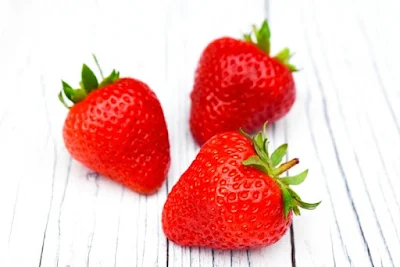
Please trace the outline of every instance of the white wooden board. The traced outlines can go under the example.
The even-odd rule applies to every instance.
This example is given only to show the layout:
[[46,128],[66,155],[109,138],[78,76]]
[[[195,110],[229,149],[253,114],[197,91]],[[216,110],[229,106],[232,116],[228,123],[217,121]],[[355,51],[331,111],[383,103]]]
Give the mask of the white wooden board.
[[[268,2],[263,0],[149,0],[145,1],[133,0],[68,0],[0,0],[0,266],[23,267],[37,266],[78,267],[144,266],[261,267],[348,267],[400,267],[400,116],[399,35],[399,2],[395,0],[272,0]],[[307,168],[311,169],[307,181],[297,189],[308,201],[323,201],[318,209],[295,218],[291,230],[276,244],[267,248],[244,251],[222,251],[200,248],[184,248],[167,241],[161,229],[161,211],[168,192],[193,160],[199,148],[195,145],[188,128],[189,95],[193,82],[194,69],[202,49],[213,39],[225,35],[239,37],[265,18],[269,19],[272,32],[272,52],[288,45],[295,53],[294,61],[302,70],[295,74],[298,96],[292,111],[272,127],[272,145],[289,142],[289,157],[300,157],[301,165],[292,172]],[[157,194],[147,197],[136,194],[82,166],[71,158],[64,147],[61,132],[67,111],[57,100],[61,79],[77,83],[82,62],[92,64],[91,53],[96,53],[104,69],[118,68],[122,75],[136,77],[148,83],[158,96],[164,109],[170,134],[172,163],[167,181]]]

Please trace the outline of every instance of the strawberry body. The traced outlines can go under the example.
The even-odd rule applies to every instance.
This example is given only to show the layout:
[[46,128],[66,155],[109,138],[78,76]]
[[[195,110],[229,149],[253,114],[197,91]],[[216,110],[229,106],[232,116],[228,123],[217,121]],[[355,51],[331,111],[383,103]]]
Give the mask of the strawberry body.
[[190,127],[193,137],[200,145],[217,133],[236,130],[242,128],[250,133],[260,129],[265,121],[272,123],[286,115],[294,104],[296,97],[296,92],[294,80],[292,74],[293,67],[287,62],[288,50],[283,51],[285,57],[279,56],[273,57],[269,55],[269,47],[264,49],[259,45],[250,41],[244,41],[228,37],[224,37],[212,41],[203,51],[196,69],[193,89],[190,96],[191,100]]
[[63,135],[65,146],[73,158],[89,168],[137,192],[147,194],[155,192],[162,184],[166,177],[170,164],[170,151],[167,127],[161,106],[155,94],[144,82],[131,78],[119,78],[91,92],[83,99],[71,107],[64,124]]
[[285,219],[283,209],[282,195],[279,186],[267,175],[252,167],[242,165],[242,161],[255,154],[251,142],[238,133],[229,133],[218,134],[211,138],[201,149],[195,160],[173,188],[165,204],[162,219],[164,231],[169,239],[179,244],[189,246],[202,246],[223,249],[242,249],[263,246],[273,244],[281,238],[290,226],[292,219],[292,215]]

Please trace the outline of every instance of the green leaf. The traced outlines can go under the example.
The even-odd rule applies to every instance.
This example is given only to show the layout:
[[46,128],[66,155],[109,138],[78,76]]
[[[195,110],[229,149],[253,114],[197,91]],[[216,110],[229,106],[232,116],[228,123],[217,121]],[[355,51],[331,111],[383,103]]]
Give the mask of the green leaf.
[[251,33],[247,34],[245,34],[244,33],[243,38],[246,42],[253,43],[254,43],[252,39]]
[[78,89],[74,89],[72,93],[72,97],[71,101],[75,103],[77,103],[83,100],[87,95],[85,90],[80,88]]
[[242,162],[243,165],[248,166],[254,167],[265,173],[268,173],[268,168],[265,163],[261,160],[259,156],[254,155],[250,157]]
[[73,92],[73,88],[65,82],[63,80],[62,83],[63,91],[65,95],[69,100],[74,101],[72,100],[73,96],[72,98]]
[[290,211],[293,207],[293,198],[291,194],[287,188],[283,186],[281,188],[283,201],[284,205],[284,214],[286,219]]
[[58,97],[61,103],[68,109],[70,109],[70,108],[66,103],[63,97],[62,92],[61,90],[60,93],[59,92]]
[[267,123],[269,122],[265,122],[263,125],[263,129],[262,134],[264,139],[267,139],[268,135],[267,128]]
[[265,153],[267,157],[267,159],[270,163],[270,161],[268,149],[269,143],[268,139],[265,139],[263,145],[263,150]]
[[308,174],[308,169],[294,176],[290,176],[282,178],[279,179],[284,183],[288,185],[298,185],[302,183],[306,178]]
[[282,160],[285,155],[286,155],[288,146],[287,144],[284,144],[280,146],[272,153],[271,158],[271,162],[273,167],[277,166]]
[[302,208],[310,210],[313,210],[322,202],[320,201],[316,203],[309,203],[302,201],[302,200],[298,194],[291,189],[289,188],[287,188],[292,197],[296,203],[296,205],[300,206]]
[[252,137],[241,128],[239,128],[239,133],[241,134],[251,141],[252,141]]
[[268,162],[268,154],[265,150],[264,147],[265,141],[263,137],[261,132],[258,132],[254,137],[253,139],[254,147],[256,151],[256,152],[264,162]]
[[297,67],[292,64],[288,63],[286,65],[289,69],[291,72],[298,72],[299,70]]
[[301,215],[301,213],[298,207],[299,206],[294,206],[293,209],[293,213],[294,211],[295,215],[299,215],[297,216]]
[[262,24],[260,29],[257,29],[254,25],[253,28],[254,29],[257,41],[257,45],[258,47],[269,55],[270,51],[270,38],[271,34],[269,26],[267,21],[265,19],[264,22]]
[[255,144],[254,143],[254,147],[256,151],[256,152],[259,157],[264,163],[265,164],[268,171],[267,173],[270,174],[271,172],[271,168],[269,166],[269,159],[267,154],[264,150],[262,145],[261,148],[259,145]]
[[257,146],[261,149],[265,148],[264,147],[264,140],[262,135],[263,134],[259,132],[259,133],[256,134],[254,138],[255,144]]
[[278,60],[283,64],[287,66],[291,72],[295,72],[299,70],[292,64],[288,61],[291,59],[292,55],[289,49],[289,48],[285,47],[287,48],[282,49],[278,54],[273,57]]
[[286,47],[280,51],[275,57],[277,59],[282,62],[289,62],[287,61],[291,58],[291,54],[289,48]]
[[102,82],[100,83],[99,88],[100,88],[113,83],[117,81],[118,79],[119,81],[119,77],[120,73],[115,71],[114,69],[111,74],[108,77],[104,78]]
[[311,210],[313,210],[322,202],[320,201],[316,203],[310,203],[304,202],[300,200],[295,199],[297,200],[295,201],[297,201],[299,206],[304,209]]
[[270,172],[268,173],[272,174],[272,170],[273,168],[270,156],[269,155],[268,149],[269,143],[268,139],[265,139],[264,142],[264,149],[263,151],[265,155],[265,158],[262,158],[267,164],[269,168]]
[[289,192],[290,192],[293,198],[296,199],[300,199],[301,200],[300,196],[294,191],[289,187],[287,187]]
[[98,81],[95,75],[91,69],[85,64],[83,64],[82,69],[81,76],[82,80],[81,83],[83,87],[82,89],[84,89],[87,93],[88,94],[93,90],[98,88]]
[[93,58],[98,69],[100,73],[102,79],[104,79],[103,71],[102,70],[96,56],[94,55],[96,54],[92,54]]

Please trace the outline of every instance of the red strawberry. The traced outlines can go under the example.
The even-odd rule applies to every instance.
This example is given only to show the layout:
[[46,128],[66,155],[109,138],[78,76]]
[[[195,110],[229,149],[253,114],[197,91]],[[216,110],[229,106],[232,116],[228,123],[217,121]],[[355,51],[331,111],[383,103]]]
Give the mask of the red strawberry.
[[64,100],[62,92],[60,92],[59,97],[63,104],[70,109],[63,128],[63,134],[65,145],[72,157],[89,168],[137,192],[148,194],[155,192],[162,184],[166,177],[170,164],[170,155],[169,138],[162,108],[155,94],[144,82],[131,78],[120,78],[119,73],[114,70],[108,77],[104,78],[102,82],[98,83],[96,76],[87,66],[83,64],[82,73],[81,89],[74,89],[63,81],[63,91],[66,97],[74,103],[73,107],[68,107]]
[[265,20],[260,29],[254,28],[256,43],[252,39],[251,34],[245,35],[244,40],[240,40],[228,37],[219,38],[210,43],[203,52],[196,70],[193,89],[190,96],[191,100],[190,127],[194,139],[201,145],[213,135],[228,131],[236,131],[239,127],[251,133],[260,129],[265,121],[272,123],[288,113],[295,101],[296,93],[294,80],[291,73],[297,69],[288,62],[291,56],[289,49],[285,48],[274,57],[270,56],[270,33],[268,24]]
[[278,166],[280,162],[286,153],[287,145],[282,145],[270,156],[267,149],[268,143],[264,127],[264,132],[259,132],[252,138],[245,133],[229,132],[217,134],[208,140],[202,147],[198,155],[173,188],[168,197],[163,210],[162,218],[163,230],[169,240],[184,246],[200,246],[221,249],[240,249],[260,247],[275,243],[284,235],[292,221],[292,212],[299,215],[299,207],[307,209],[315,209],[319,203],[311,204],[303,202],[299,196],[288,185],[297,185],[304,181],[308,172],[307,170],[293,177],[281,177],[282,173],[298,163],[298,159],[291,160]]

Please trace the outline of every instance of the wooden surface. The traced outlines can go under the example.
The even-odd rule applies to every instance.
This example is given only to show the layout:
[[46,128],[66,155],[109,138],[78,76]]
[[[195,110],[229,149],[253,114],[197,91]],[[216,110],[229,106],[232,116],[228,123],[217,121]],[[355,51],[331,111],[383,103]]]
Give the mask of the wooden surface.
[[[263,0],[168,0],[117,0],[68,0],[0,0],[0,266],[24,267],[37,266],[79,267],[146,266],[293,267],[400,266],[400,105],[399,46],[399,5],[397,0],[272,0],[268,3]],[[167,194],[199,150],[188,131],[189,94],[193,81],[194,69],[201,51],[210,40],[223,35],[238,37],[266,17],[270,19],[272,34],[272,49],[274,53],[284,46],[288,46],[295,52],[294,61],[302,70],[295,74],[298,93],[296,104],[288,115],[273,126],[271,136],[273,145],[289,141],[289,157],[299,156],[301,163],[298,170],[310,168],[309,177],[297,191],[309,201],[323,200],[318,209],[295,218],[292,229],[277,244],[263,249],[244,251],[219,251],[195,248],[183,248],[166,240],[161,229],[160,216]],[[167,181],[157,194],[150,197],[140,196],[92,172],[71,159],[63,145],[61,130],[67,111],[57,100],[62,78],[77,86],[82,62],[92,65],[91,53],[96,53],[104,69],[117,68],[124,75],[141,79],[150,85],[162,102],[170,133],[172,164]]]

